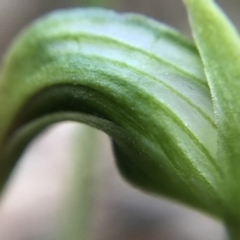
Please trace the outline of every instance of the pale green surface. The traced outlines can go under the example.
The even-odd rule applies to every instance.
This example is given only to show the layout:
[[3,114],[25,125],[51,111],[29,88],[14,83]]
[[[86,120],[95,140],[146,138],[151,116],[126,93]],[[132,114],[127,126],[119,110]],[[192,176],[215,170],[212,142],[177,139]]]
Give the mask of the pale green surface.
[[219,166],[223,170],[222,189],[222,196],[225,200],[225,221],[230,225],[236,225],[238,234],[233,229],[233,239],[240,239],[240,233],[239,229],[240,225],[240,143],[240,83],[240,40],[237,32],[221,10],[215,5],[213,1],[200,0],[196,1],[190,0],[185,0],[188,10],[195,39],[201,55],[204,65],[212,95],[215,112],[215,120],[217,124],[218,134],[217,160]]
[[[117,163],[123,175],[134,184],[145,190],[163,194],[199,208],[215,216],[227,220],[239,216],[237,210],[235,215],[234,209],[239,207],[239,184],[236,180],[239,175],[238,150],[238,137],[240,130],[237,125],[238,113],[238,85],[239,67],[239,43],[236,34],[216,7],[211,1],[196,1],[186,0],[196,39],[201,54],[202,60],[193,44],[178,33],[164,25],[141,16],[132,14],[117,14],[113,11],[98,9],[79,9],[55,12],[39,20],[32,25],[18,38],[8,54],[2,69],[0,81],[0,145],[1,155],[0,182],[3,186],[19,155],[30,139],[49,124],[67,119],[86,123],[104,131],[113,138]],[[214,113],[212,100],[202,63],[203,59],[214,102]]]

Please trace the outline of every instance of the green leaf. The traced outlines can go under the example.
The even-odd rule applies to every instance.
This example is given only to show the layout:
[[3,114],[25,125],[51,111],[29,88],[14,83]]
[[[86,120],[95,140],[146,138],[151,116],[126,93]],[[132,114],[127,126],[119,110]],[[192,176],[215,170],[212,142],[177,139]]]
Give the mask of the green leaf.
[[[225,218],[235,218],[239,219],[240,213],[240,180],[240,129],[239,125],[240,115],[240,64],[240,40],[237,32],[225,15],[213,1],[207,0],[200,0],[196,1],[190,0],[185,0],[188,10],[194,35],[204,66],[213,99],[215,115],[215,120],[217,125],[218,137],[217,157],[218,161],[218,166],[220,166],[224,174],[222,180],[222,196],[225,200]],[[227,215],[233,215],[231,217]],[[238,219],[238,224],[240,223]]]
[[113,138],[118,166],[123,174],[134,184],[146,190],[161,193],[197,207],[217,216],[221,215],[221,189],[219,185],[222,173],[216,158],[217,131],[214,121],[212,101],[200,58],[194,44],[170,28],[157,22],[135,14],[117,14],[111,11],[96,9],[78,9],[74,10],[59,11],[46,16],[36,22],[24,31],[13,45],[5,60],[0,77],[0,147],[1,155],[0,182],[3,186],[25,146],[36,134],[49,124],[65,120],[80,121],[102,130]]

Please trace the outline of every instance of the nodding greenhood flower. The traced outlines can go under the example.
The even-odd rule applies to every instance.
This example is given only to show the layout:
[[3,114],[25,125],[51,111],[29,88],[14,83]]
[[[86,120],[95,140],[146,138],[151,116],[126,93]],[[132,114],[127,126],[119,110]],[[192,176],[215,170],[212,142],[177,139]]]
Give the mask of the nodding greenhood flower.
[[239,124],[240,110],[239,106],[240,84],[240,41],[235,30],[218,7],[211,0],[185,0],[191,22],[195,43],[187,39],[171,28],[143,16],[132,14],[118,14],[110,10],[96,9],[81,9],[57,11],[35,22],[20,35],[5,58],[0,78],[0,183],[3,187],[19,156],[30,140],[48,125],[59,121],[70,120],[86,123],[109,134],[113,138],[115,154],[119,169],[129,181],[145,190],[166,195],[203,210],[227,222],[233,239],[240,239],[237,228],[240,222],[240,129]]

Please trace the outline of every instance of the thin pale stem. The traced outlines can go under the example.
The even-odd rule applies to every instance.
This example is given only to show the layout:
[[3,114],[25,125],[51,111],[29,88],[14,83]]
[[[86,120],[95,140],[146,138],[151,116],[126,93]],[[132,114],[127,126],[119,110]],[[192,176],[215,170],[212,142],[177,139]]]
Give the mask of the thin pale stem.
[[93,221],[94,207],[93,209],[94,202],[95,176],[94,172],[95,166],[95,161],[97,157],[98,134],[96,130],[86,126],[81,126],[81,128],[76,131],[78,135],[75,139],[74,146],[75,153],[72,170],[72,175],[69,182],[65,185],[68,187],[66,200],[67,200],[63,210],[63,219],[61,228],[60,233],[59,240],[87,240],[91,239],[91,225]]

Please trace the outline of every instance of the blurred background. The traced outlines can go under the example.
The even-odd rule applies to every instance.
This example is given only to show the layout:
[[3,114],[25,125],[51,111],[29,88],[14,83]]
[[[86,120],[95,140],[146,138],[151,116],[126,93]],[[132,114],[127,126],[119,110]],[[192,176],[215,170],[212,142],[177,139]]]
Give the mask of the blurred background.
[[[81,145],[76,146],[77,140],[81,131],[78,124],[68,122],[55,125],[47,129],[31,143],[21,158],[20,163],[11,180],[8,187],[0,201],[0,240],[52,240],[57,239],[55,235],[56,229],[59,229],[59,224],[66,201],[66,195],[77,158],[76,153],[81,151]],[[90,240],[195,240],[221,240],[225,239],[224,229],[221,224],[200,213],[163,198],[148,195],[132,187],[122,179],[115,166],[110,144],[108,137],[102,133],[98,133],[98,155],[93,176],[95,184],[92,195],[93,205],[93,218],[91,226],[92,235]],[[86,6],[87,1],[68,0],[57,0],[53,1],[41,0],[0,0],[0,58],[3,59],[3,55],[12,40],[22,28],[38,17],[52,10],[80,6]],[[189,26],[187,22],[186,13],[180,0],[119,0],[117,1],[109,1],[109,6],[121,12],[137,12],[147,15],[171,25],[190,36]],[[240,2],[236,0],[223,0],[219,2],[239,29],[240,23]],[[102,1],[94,1],[96,5],[102,6]]]

